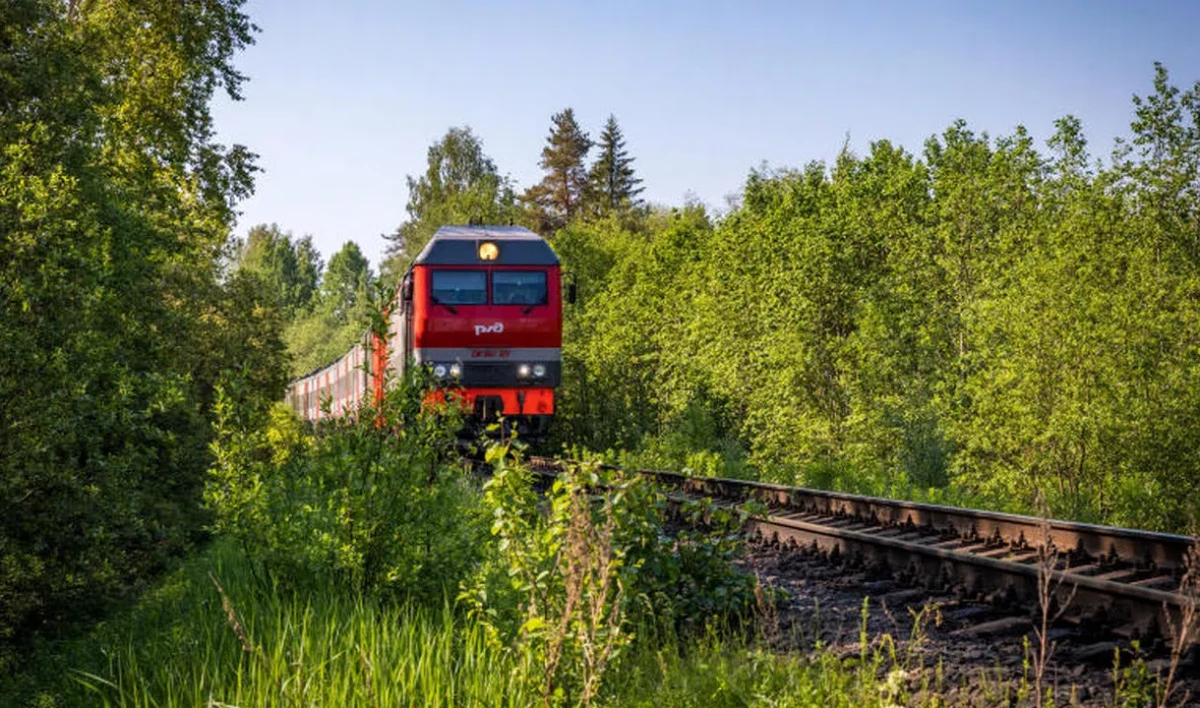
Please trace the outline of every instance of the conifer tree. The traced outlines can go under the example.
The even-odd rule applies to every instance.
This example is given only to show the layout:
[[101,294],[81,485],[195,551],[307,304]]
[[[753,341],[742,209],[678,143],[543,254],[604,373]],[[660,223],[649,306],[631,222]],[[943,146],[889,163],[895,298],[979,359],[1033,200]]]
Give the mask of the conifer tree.
[[539,165],[547,172],[542,181],[528,189],[523,198],[540,232],[547,235],[564,226],[580,212],[587,189],[587,177],[584,160],[592,144],[590,138],[578,125],[571,107],[552,115],[552,128]]
[[637,197],[645,189],[640,186],[642,180],[636,177],[632,164],[634,160],[625,149],[625,141],[615,116],[610,114],[601,134],[599,145],[600,152],[589,173],[589,192],[592,203],[597,213],[604,216],[637,206],[641,202]]

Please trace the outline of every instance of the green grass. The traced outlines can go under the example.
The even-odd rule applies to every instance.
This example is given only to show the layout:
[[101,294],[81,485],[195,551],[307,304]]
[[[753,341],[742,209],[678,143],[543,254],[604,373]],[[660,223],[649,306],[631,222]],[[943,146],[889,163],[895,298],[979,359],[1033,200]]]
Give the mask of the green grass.
[[[521,706],[541,704],[540,696],[531,691],[518,655],[487,644],[482,627],[449,610],[431,611],[348,597],[335,592],[296,594],[259,586],[242,554],[231,544],[219,542],[164,579],[136,605],[67,645],[43,648],[25,672],[0,685],[3,705],[62,706],[405,706]],[[841,660],[824,651],[809,659],[760,652],[732,634],[715,632],[685,641],[646,630],[606,677],[601,703],[620,706],[887,705],[886,669],[880,661]],[[225,606],[214,579],[219,582],[229,603]]]
[[[57,652],[44,651],[27,673],[0,686],[4,704],[47,706],[107,705],[118,706],[389,706],[422,705],[523,706],[533,702],[515,673],[514,658],[487,645],[481,626],[465,624],[449,613],[398,607],[330,592],[295,595],[258,588],[242,555],[227,544],[218,544],[167,578],[130,611]],[[221,583],[246,641],[240,639],[209,573]]]
[[[487,643],[483,627],[448,609],[435,611],[346,596],[332,591],[298,594],[259,586],[239,549],[220,541],[165,578],[133,607],[68,644],[38,650],[24,673],[0,682],[0,706],[207,706],[525,706],[543,703],[529,676],[537,672],[518,655]],[[804,654],[778,654],[758,649],[751,637],[713,629],[686,639],[645,626],[606,676],[598,705],[661,708],[672,706],[840,706],[868,708],[896,705],[945,705],[940,666],[926,664],[887,637],[860,636],[859,651],[837,654],[817,646]],[[994,688],[997,701],[1010,700],[1016,687],[1000,681]]]

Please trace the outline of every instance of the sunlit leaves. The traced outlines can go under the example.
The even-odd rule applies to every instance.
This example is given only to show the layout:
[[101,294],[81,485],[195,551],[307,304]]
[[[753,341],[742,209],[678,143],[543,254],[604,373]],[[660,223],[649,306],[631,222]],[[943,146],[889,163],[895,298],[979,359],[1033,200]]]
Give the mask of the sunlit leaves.
[[233,204],[249,192],[254,164],[247,149],[216,144],[207,107],[217,89],[237,93],[241,79],[231,61],[252,36],[239,0],[192,3],[113,2],[65,3],[48,0],[20,0],[0,5],[0,239],[5,257],[0,263],[0,394],[0,427],[9,433],[0,438],[0,567],[0,643],[16,632],[25,637],[97,608],[189,546],[203,523],[197,504],[206,456],[210,388],[223,367],[254,366],[261,396],[273,396],[282,370],[272,319],[254,290],[219,284],[217,258],[233,219]]
[[1134,139],[1106,165],[1091,158],[1080,120],[1063,117],[1043,154],[1023,127],[998,138],[976,133],[960,120],[927,141],[921,160],[882,140],[860,156],[845,150],[830,167],[816,162],[800,170],[756,170],[748,177],[740,205],[714,226],[649,221],[641,238],[602,223],[563,230],[559,243],[567,265],[586,275],[583,302],[568,317],[565,351],[569,353],[562,418],[578,441],[639,447],[644,460],[708,470],[728,470],[872,493],[955,499],[1028,511],[1037,490],[1046,494],[1056,514],[1123,524],[1180,529],[1200,486],[1200,431],[1186,411],[1200,407],[1194,375],[1200,366],[1200,88],[1175,89],[1159,66],[1151,95],[1135,99]]

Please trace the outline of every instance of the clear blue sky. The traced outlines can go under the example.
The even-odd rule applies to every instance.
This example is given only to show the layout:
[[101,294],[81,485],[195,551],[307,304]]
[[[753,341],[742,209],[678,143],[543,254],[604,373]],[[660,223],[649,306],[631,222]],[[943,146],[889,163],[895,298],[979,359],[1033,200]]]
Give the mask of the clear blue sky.
[[833,157],[848,132],[852,148],[862,153],[873,139],[887,138],[919,153],[923,140],[962,117],[974,130],[1000,136],[1023,124],[1042,142],[1057,118],[1069,113],[1080,116],[1094,152],[1107,156],[1115,136],[1127,133],[1132,95],[1150,92],[1154,61],[1163,61],[1180,87],[1200,79],[1200,0],[1149,2],[1093,0],[1048,1],[738,2],[677,1],[527,2],[249,0],[247,10],[261,31],[238,65],[250,78],[243,102],[219,101],[214,114],[223,141],[244,143],[260,155],[256,194],[241,204],[240,234],[257,222],[276,222],[296,235],[311,234],[325,258],[353,239],[376,266],[385,245],[379,234],[390,232],[405,218],[405,175],[423,172],[427,148],[451,126],[470,125],[498,166],[523,188],[541,179],[537,163],[553,113],[569,105],[594,137],[610,112],[618,116],[650,201],[679,205],[689,191],[711,206],[723,207],[725,195],[738,192],[749,170],[765,161],[776,167]]

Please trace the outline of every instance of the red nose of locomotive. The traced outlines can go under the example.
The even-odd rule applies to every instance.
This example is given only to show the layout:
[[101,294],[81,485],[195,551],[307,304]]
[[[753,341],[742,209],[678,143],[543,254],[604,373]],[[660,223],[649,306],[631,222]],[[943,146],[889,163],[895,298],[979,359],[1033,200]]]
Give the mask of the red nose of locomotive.
[[500,416],[513,421],[528,434],[543,433],[554,411],[554,390],[561,382],[562,283],[558,259],[544,239],[525,229],[512,227],[443,227],[417,258],[406,279],[405,290],[410,291],[410,360],[429,367],[437,378],[459,389],[476,424]]

